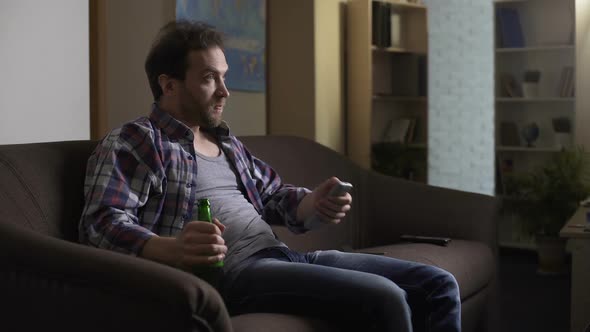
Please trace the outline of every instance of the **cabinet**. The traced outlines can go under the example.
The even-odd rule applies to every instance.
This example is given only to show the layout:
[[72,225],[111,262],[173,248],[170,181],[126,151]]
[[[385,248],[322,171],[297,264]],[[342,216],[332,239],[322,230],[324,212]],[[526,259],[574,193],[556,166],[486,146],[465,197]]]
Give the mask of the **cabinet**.
[[[427,91],[426,93],[427,15],[426,6],[422,4],[391,0],[376,1],[366,0],[350,0],[347,6],[347,151],[350,158],[365,168],[388,169],[390,174],[426,181]],[[379,37],[375,39],[374,32],[385,37],[385,44]],[[384,6],[386,11],[377,10],[375,6]]]
[[[496,74],[495,111],[496,124],[497,194],[506,199],[511,199],[506,191],[505,180],[511,173],[527,171],[545,161],[554,153],[574,145],[576,61],[575,32],[575,0],[495,0],[496,38],[495,67]],[[521,224],[514,216],[504,215],[500,225],[500,244],[507,247],[534,248],[532,238],[522,231]],[[534,127],[538,128],[538,136],[535,133]]]

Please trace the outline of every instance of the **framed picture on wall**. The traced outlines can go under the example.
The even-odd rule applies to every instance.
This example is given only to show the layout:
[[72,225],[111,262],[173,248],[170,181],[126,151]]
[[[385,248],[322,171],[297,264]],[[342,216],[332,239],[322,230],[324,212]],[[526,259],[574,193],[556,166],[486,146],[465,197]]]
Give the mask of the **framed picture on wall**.
[[176,0],[176,20],[183,20],[200,21],[210,24],[225,34],[224,48],[226,59],[230,69],[226,75],[228,88],[232,90],[259,92],[265,91],[265,76],[266,12],[266,0],[258,0],[238,1],[232,0]]

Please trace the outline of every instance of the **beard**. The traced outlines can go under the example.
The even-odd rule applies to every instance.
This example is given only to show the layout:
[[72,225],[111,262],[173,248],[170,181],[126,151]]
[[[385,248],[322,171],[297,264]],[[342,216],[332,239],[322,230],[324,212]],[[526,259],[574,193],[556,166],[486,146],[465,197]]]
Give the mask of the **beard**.
[[215,106],[219,103],[217,102],[212,105],[197,105],[199,104],[185,105],[183,108],[183,112],[193,123],[198,125],[203,128],[210,129],[218,127],[222,121],[222,116],[215,111]]
[[205,108],[198,113],[200,122],[199,120],[200,125],[204,128],[210,129],[218,127],[221,123],[222,119],[221,116],[216,116],[216,112],[215,112],[214,108],[208,108],[210,107],[206,108]]

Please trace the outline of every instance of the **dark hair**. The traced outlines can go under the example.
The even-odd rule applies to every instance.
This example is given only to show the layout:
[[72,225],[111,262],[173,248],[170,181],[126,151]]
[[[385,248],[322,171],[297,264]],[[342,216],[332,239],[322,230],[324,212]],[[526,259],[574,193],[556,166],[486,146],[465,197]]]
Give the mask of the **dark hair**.
[[186,72],[188,68],[188,55],[190,51],[203,50],[214,46],[223,47],[223,35],[212,26],[201,22],[180,20],[167,23],[159,32],[147,56],[145,63],[145,69],[155,102],[158,101],[163,92],[159,84],[158,79],[160,75],[165,74],[173,78],[184,80]]

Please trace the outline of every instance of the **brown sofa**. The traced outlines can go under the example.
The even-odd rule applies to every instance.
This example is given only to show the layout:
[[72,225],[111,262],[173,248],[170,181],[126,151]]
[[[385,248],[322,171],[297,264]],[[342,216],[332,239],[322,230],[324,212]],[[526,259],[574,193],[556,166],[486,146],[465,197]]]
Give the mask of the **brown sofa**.
[[[207,321],[227,318],[224,304],[216,291],[197,277],[164,265],[133,257],[77,244],[77,225],[83,204],[83,184],[86,161],[96,143],[92,140],[0,146],[0,295],[4,326],[16,326],[19,331],[45,330],[78,331],[208,331]],[[433,264],[452,272],[459,282],[462,301],[463,331],[493,331],[495,322],[496,252],[495,200],[488,196],[434,187],[384,176],[363,170],[338,153],[306,139],[292,137],[261,136],[241,138],[253,154],[273,165],[286,182],[312,188],[326,178],[333,175],[354,184],[354,207],[342,224],[301,235],[293,235],[281,227],[274,227],[278,236],[292,248],[301,250],[354,248],[385,253],[390,256]],[[230,317],[234,331],[341,331],[347,329],[335,322],[280,314],[260,313]],[[405,234],[449,236],[454,240],[446,247],[420,243],[399,243],[399,236]]]

